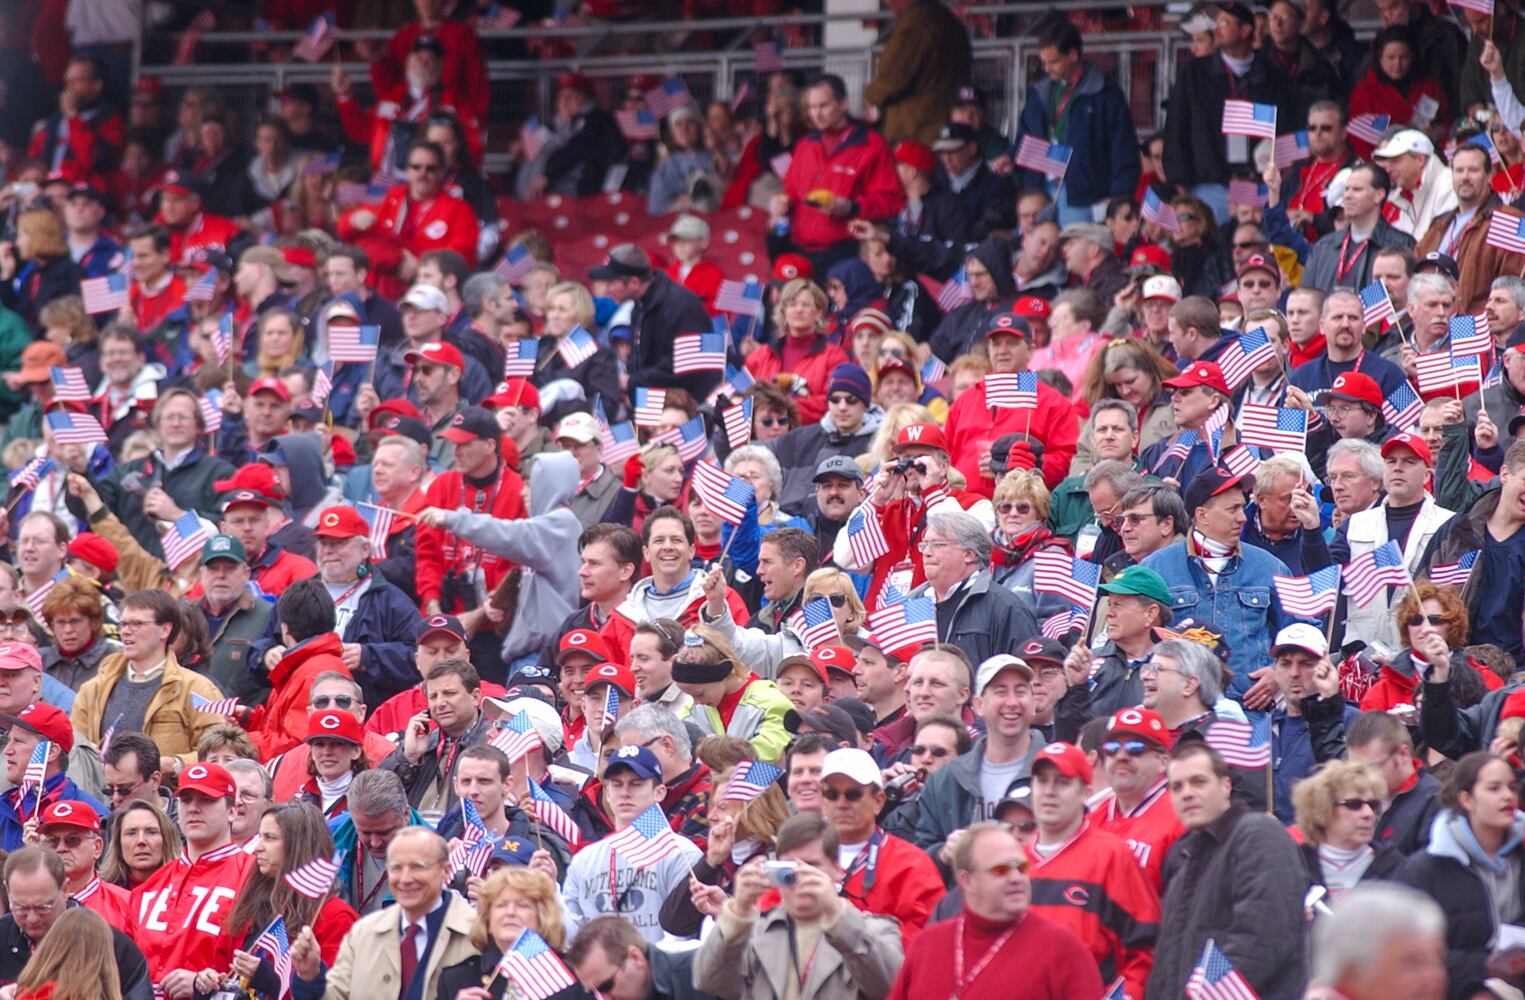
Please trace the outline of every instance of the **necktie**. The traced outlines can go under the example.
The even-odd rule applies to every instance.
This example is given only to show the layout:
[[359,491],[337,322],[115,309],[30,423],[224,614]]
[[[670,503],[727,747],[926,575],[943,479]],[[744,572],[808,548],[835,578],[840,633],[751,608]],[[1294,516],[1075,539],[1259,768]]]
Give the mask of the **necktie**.
[[401,946],[401,985],[399,996],[406,995],[409,987],[418,969],[418,951],[416,943],[418,935],[422,932],[420,925],[413,924],[407,927],[402,937]]

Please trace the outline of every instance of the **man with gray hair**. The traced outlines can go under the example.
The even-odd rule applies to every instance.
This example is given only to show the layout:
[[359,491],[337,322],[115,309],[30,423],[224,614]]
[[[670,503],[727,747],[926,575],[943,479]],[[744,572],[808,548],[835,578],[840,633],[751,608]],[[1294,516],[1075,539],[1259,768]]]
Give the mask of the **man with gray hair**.
[[403,828],[426,826],[422,818],[409,804],[406,791],[399,777],[392,771],[372,769],[356,774],[347,793],[348,812],[337,818],[332,828],[335,844],[343,857],[337,882],[340,897],[362,915],[377,911],[392,902],[386,866],[387,847]]
[[709,824],[707,806],[711,788],[711,772],[707,766],[694,758],[692,738],[685,723],[660,704],[644,704],[632,710],[615,724],[616,737],[621,746],[640,745],[651,750],[662,767],[662,784],[667,789],[661,805],[673,831],[694,842],[702,849],[706,846]]
[[1095,519],[1094,523],[1083,528],[1077,535],[1076,553],[1094,562],[1104,563],[1123,549],[1122,541],[1117,529],[1117,520],[1124,496],[1144,485],[1145,480],[1129,461],[1117,460],[1106,460],[1097,463],[1086,475],[1084,485]]
[[1223,665],[1204,645],[1189,639],[1167,639],[1154,646],[1152,658],[1139,670],[1143,686],[1143,707],[1159,712],[1174,741],[1187,732],[1203,732],[1217,717],[1213,707],[1222,693]]
[[1024,640],[1038,636],[1039,628],[1033,613],[1013,592],[993,584],[990,563],[993,544],[991,535],[975,517],[962,511],[931,514],[920,543],[926,582],[912,591],[912,596],[930,596],[936,605],[938,640],[958,647],[976,664],[995,654],[1014,649]]
[[[1128,403],[1119,399],[1102,399],[1093,405],[1088,425],[1089,434],[1082,432],[1082,439],[1073,468],[1083,462],[1117,461],[1135,467],[1135,454],[1139,440],[1138,412]],[[1052,491],[1049,524],[1054,534],[1074,540],[1083,527],[1094,520],[1094,511],[1087,488],[1086,473],[1089,469],[1084,469],[1060,482]]]
[[1525,316],[1525,280],[1513,275],[1505,275],[1493,279],[1484,308],[1496,344],[1501,344],[1503,340]]
[[503,328],[517,315],[517,304],[512,286],[499,274],[488,271],[476,274],[466,280],[461,289],[461,296],[464,308],[471,321],[471,328],[480,333],[493,345],[501,345]]
[[1315,989],[1328,988],[1347,1000],[1440,1000],[1447,995],[1448,978],[1445,916],[1439,905],[1426,894],[1405,886],[1381,882],[1359,885],[1349,891],[1329,912],[1315,920],[1312,930],[1312,981]]
[[1246,522],[1241,534],[1242,540],[1265,550],[1281,559],[1294,575],[1303,576],[1330,565],[1332,561],[1320,527],[1320,509],[1308,486],[1302,462],[1289,455],[1277,455],[1262,461],[1256,474],[1252,508],[1246,511]]
[[1333,523],[1336,527],[1355,513],[1369,509],[1377,503],[1380,493],[1384,468],[1380,450],[1373,444],[1362,439],[1353,438],[1340,440],[1330,447],[1327,457],[1325,479],[1330,489],[1334,505]]
[[678,335],[711,331],[711,321],[701,298],[653,267],[647,254],[633,243],[613,246],[605,262],[589,270],[589,279],[605,284],[605,293],[617,303],[616,321],[629,303],[629,322],[633,343],[628,365],[628,384],[632,394],[636,387],[683,387],[696,399],[705,399],[721,378],[716,372],[674,373],[673,342]]

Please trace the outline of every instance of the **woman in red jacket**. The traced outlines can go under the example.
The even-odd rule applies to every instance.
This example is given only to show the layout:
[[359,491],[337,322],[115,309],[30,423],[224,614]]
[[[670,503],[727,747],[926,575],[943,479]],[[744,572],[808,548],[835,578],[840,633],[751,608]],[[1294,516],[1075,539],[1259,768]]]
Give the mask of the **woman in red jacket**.
[[824,322],[829,303],[825,292],[810,280],[801,278],[788,282],[779,294],[774,315],[775,327],[783,336],[773,345],[760,347],[748,355],[746,368],[756,379],[773,381],[795,399],[802,423],[818,422],[826,412],[828,379],[833,367],[851,361],[841,348],[827,343]]
[[[308,803],[294,802],[269,807],[261,818],[254,858],[224,932],[242,943],[233,953],[232,970],[260,993],[273,997],[280,993],[279,981],[269,956],[251,954],[248,950],[277,916],[283,917],[290,936],[305,926],[312,926],[324,964],[332,965],[344,937],[358,918],[354,910],[336,896],[332,888],[319,900],[295,891],[284,879],[289,872],[316,859],[331,859],[335,852],[334,841],[320,812]],[[220,974],[217,970],[202,970],[196,977],[196,988],[205,995],[215,991]]]
[[[1352,90],[1348,106],[1349,119],[1365,114],[1389,117],[1392,125],[1412,123],[1426,132],[1432,123],[1450,122],[1448,103],[1443,90],[1433,78],[1419,75],[1415,65],[1413,40],[1404,26],[1394,26],[1378,32],[1373,41],[1371,67]],[[1370,143],[1351,135],[1350,144],[1361,157],[1370,157],[1373,149]]]
[[1464,651],[1469,633],[1468,610],[1454,589],[1436,586],[1427,579],[1417,580],[1393,610],[1404,650],[1381,668],[1376,681],[1360,699],[1361,711],[1387,711],[1405,706],[1413,706],[1421,677],[1441,655],[1448,660],[1456,698],[1463,698],[1461,687],[1473,691],[1472,698],[1459,703],[1469,704],[1480,698],[1485,691],[1503,687],[1502,682],[1492,671],[1472,661]]

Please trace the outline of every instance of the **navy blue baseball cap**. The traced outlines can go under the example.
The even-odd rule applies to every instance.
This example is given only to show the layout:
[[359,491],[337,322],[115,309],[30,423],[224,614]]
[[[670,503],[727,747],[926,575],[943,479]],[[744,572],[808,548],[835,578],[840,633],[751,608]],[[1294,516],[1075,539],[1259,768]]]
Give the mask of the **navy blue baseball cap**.
[[490,868],[492,864],[500,862],[517,867],[527,866],[535,853],[536,847],[534,841],[510,835],[505,837],[495,848],[488,862]]
[[610,758],[603,771],[603,777],[607,778],[615,771],[622,768],[630,770],[641,778],[662,781],[663,773],[660,763],[651,749],[636,745],[623,746]]

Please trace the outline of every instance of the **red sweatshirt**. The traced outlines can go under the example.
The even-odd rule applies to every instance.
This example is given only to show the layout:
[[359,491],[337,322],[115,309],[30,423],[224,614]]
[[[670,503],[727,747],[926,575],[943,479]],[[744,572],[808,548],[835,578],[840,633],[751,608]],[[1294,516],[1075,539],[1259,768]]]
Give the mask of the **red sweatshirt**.
[[132,893],[131,905],[139,920],[132,937],[146,958],[152,983],[160,985],[167,974],[178,969],[201,970],[206,968],[229,969],[236,941],[223,933],[223,925],[231,911],[253,858],[237,843],[230,843],[205,854],[192,863],[186,853],[163,867]]
[[1071,402],[1041,380],[1038,384],[1038,404],[1036,410],[991,407],[987,406],[983,382],[963,392],[950,409],[945,428],[950,445],[952,462],[965,476],[969,491],[986,497],[993,496],[995,481],[980,472],[980,458],[1000,436],[1026,432],[1043,443],[1042,471],[1046,485],[1052,490],[1066,476],[1077,447],[1080,421]]
[[[903,208],[905,198],[896,174],[890,149],[882,136],[851,120],[846,128],[836,133],[811,132],[795,144],[789,169],[782,181],[792,206],[792,240],[806,252],[817,251],[851,238],[847,228],[851,218],[864,218],[874,221],[891,218]],[[846,216],[834,217],[805,199],[817,190],[854,201],[854,210]]]
[[1163,865],[1169,849],[1184,833],[1184,829],[1170,799],[1165,782],[1161,781],[1131,812],[1122,812],[1115,795],[1109,789],[1088,814],[1088,820],[1093,827],[1123,838],[1157,894],[1163,892]]
[[[1097,1000],[1105,988],[1091,955],[1073,933],[1028,910],[1012,931],[1012,924],[997,923],[966,912],[959,917],[929,926],[907,949],[905,960],[886,1000],[937,1000],[954,995],[959,1000]],[[954,983],[957,954],[962,954],[964,983]],[[1000,943],[1008,930],[1012,936]],[[971,976],[983,962],[984,967]],[[1000,942],[999,951],[991,951]]]

